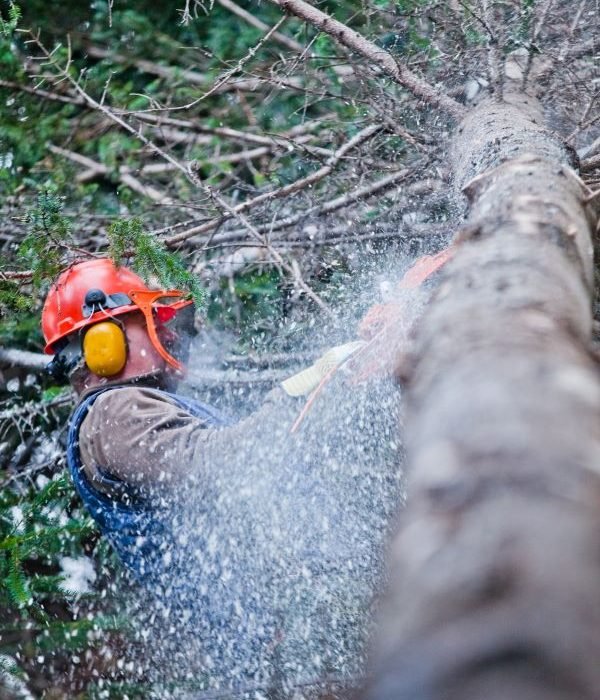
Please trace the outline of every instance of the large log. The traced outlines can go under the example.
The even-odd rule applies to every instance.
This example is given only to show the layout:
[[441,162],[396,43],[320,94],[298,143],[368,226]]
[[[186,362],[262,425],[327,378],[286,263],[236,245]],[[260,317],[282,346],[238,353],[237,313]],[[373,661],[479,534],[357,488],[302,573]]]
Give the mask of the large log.
[[458,125],[453,142],[452,160],[457,185],[469,198],[470,208],[463,239],[418,330],[414,365],[407,379],[408,502],[394,546],[391,584],[367,694],[372,700],[597,700],[600,696],[600,388],[596,362],[590,351],[594,215],[585,205],[585,189],[575,173],[572,154],[549,128],[535,99],[515,91],[503,100],[482,102]]

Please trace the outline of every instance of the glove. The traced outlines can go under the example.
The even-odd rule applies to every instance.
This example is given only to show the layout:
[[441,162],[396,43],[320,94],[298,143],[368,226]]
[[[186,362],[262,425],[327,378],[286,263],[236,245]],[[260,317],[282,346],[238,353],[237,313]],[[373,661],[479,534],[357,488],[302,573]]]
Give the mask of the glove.
[[363,341],[356,341],[331,348],[310,367],[290,377],[282,382],[282,386],[285,392],[290,396],[295,397],[307,395],[313,392],[327,376],[339,367],[358,350],[367,344]]

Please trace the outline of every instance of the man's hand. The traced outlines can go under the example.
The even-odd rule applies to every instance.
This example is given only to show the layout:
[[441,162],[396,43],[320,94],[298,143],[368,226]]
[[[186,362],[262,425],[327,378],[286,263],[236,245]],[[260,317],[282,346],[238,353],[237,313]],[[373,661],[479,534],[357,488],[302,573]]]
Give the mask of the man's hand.
[[350,382],[357,383],[371,379],[397,375],[399,366],[405,356],[408,338],[414,315],[408,308],[409,297],[402,301],[376,305],[370,308],[359,324],[358,331],[360,337],[368,341],[362,349],[349,359],[345,366],[350,374]]
[[357,329],[359,337],[368,341],[368,345],[350,359],[346,366],[353,372],[352,382],[359,382],[372,378],[399,375],[399,367],[406,354],[409,334],[415,318],[415,309],[410,307],[416,303],[416,293],[422,284],[453,257],[456,248],[450,247],[434,255],[427,255],[420,258],[409,268],[395,289],[400,300],[372,306],[360,322]]

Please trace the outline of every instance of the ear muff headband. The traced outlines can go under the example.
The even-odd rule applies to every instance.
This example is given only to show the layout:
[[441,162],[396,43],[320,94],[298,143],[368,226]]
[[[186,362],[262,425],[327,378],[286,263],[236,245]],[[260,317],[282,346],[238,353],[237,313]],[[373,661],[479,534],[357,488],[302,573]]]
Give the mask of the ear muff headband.
[[98,376],[109,377],[119,373],[125,365],[127,360],[127,346],[125,334],[119,325],[111,321],[106,321],[95,324],[88,329],[83,338],[82,346],[84,359],[89,370]]

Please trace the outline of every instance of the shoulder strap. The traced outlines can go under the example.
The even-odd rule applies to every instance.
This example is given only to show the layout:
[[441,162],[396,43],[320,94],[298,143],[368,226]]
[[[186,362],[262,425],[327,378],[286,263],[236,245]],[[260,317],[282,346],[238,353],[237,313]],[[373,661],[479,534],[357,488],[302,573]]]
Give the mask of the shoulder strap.
[[125,482],[108,474],[99,464],[94,480],[94,484],[91,484],[84,471],[79,452],[79,432],[84,420],[93,404],[100,395],[114,389],[118,389],[118,386],[111,386],[89,393],[76,408],[70,420],[67,442],[67,461],[72,478],[79,491],[93,491],[98,497],[105,498],[111,502],[120,501],[129,506],[141,500],[140,495],[128,487]]
[[156,390],[174,400],[180,407],[189,412],[196,417],[205,420],[209,425],[217,427],[224,427],[235,423],[232,419],[222,413],[213,406],[188,397],[160,390]]

